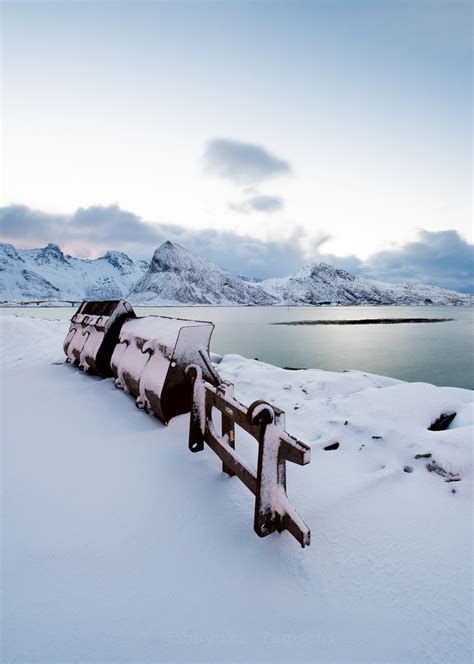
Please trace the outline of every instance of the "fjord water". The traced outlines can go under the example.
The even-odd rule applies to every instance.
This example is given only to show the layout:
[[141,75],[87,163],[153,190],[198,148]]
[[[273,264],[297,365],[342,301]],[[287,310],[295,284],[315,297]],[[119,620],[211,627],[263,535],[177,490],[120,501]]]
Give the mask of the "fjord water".
[[[161,315],[212,321],[216,325],[211,342],[211,350],[219,354],[235,353],[283,367],[300,368],[318,368],[335,371],[355,369],[410,381],[430,382],[436,385],[474,388],[474,307],[364,307],[134,307],[138,315]],[[318,325],[300,326],[272,325],[272,323],[302,320],[339,319],[364,319],[369,318],[453,318],[450,322],[365,325]],[[75,309],[65,308],[2,308],[2,314],[14,314],[52,318],[69,318]]]

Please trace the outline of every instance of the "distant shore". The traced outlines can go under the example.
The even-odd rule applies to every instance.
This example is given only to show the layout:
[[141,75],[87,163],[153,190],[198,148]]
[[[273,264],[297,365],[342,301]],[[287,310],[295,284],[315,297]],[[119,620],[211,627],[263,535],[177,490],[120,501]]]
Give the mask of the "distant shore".
[[[469,308],[474,305],[470,303],[428,304],[380,304],[363,302],[347,304],[330,304],[326,303],[316,304],[308,304],[304,303],[296,304],[271,304],[261,305],[230,303],[215,304],[172,302],[167,302],[159,303],[154,302],[150,303],[129,303],[137,309],[144,308],[218,308],[247,308],[256,309],[260,308],[271,309],[300,309],[304,308],[315,309],[329,309],[360,308],[381,308],[422,307],[427,309],[440,307],[461,308]],[[0,302],[0,309],[4,309],[19,308],[23,309],[54,308],[76,308],[80,305],[82,301],[60,301],[43,300],[39,301],[15,302]]]
[[355,325],[378,324],[392,324],[415,323],[436,323],[453,321],[453,318],[375,318],[373,319],[343,319],[339,320],[335,319],[319,320],[310,320],[279,322],[273,322],[272,325],[286,325],[290,326],[311,325]]

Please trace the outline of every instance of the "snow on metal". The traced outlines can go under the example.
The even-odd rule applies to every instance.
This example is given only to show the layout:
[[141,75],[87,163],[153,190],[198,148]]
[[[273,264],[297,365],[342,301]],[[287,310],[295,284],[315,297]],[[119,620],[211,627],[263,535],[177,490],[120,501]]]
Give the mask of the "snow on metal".
[[[305,466],[310,462],[310,447],[291,436],[284,429],[284,412],[264,401],[256,401],[247,408],[233,397],[233,384],[225,382],[215,387],[206,381],[199,366],[191,364],[186,370],[193,385],[193,403],[190,420],[189,447],[192,452],[203,451],[205,442],[223,462],[223,471],[232,476],[237,476],[255,496],[254,530],[262,538],[276,531],[288,530],[303,547],[310,544],[310,530],[289,502],[286,492],[286,461]],[[250,466],[235,450],[235,428],[236,424],[258,441],[258,462],[256,473]],[[211,416],[214,408],[221,412],[221,435],[217,432]]]
[[130,304],[123,300],[108,300],[106,301],[84,301],[72,317],[69,331],[64,342],[64,350],[67,357],[67,361],[78,366],[85,371],[90,371],[104,377],[112,376],[110,362],[113,351],[117,343],[123,322],[136,316]]
[[133,395],[136,399],[137,407],[150,411],[166,423],[174,416],[191,411],[191,387],[185,375],[185,367],[193,362],[200,367],[208,381],[216,385],[220,380],[213,368],[209,353],[210,338],[214,328],[213,323],[158,316],[149,316],[126,321],[121,330],[119,340],[111,359],[112,371],[116,378],[115,385]]

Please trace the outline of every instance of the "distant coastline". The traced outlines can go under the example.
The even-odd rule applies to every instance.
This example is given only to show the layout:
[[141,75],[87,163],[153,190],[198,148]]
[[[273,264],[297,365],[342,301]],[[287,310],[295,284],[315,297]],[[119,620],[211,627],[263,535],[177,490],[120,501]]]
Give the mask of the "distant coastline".
[[379,324],[392,324],[415,323],[436,323],[453,321],[453,318],[376,318],[374,319],[343,319],[339,320],[335,319],[319,320],[305,320],[299,321],[277,322],[270,323],[274,325],[301,326],[302,325],[356,325]]
[[[215,309],[226,308],[256,308],[279,309],[299,309],[304,308],[317,309],[350,308],[354,307],[361,308],[367,307],[374,308],[394,308],[417,307],[434,308],[443,307],[464,308],[474,306],[471,302],[436,304],[432,303],[384,304],[379,304],[372,302],[357,302],[349,304],[333,303],[309,304],[305,303],[295,304],[284,304],[280,303],[270,304],[244,304],[232,303],[214,304],[171,302],[131,303],[136,308],[209,308]],[[77,308],[83,300],[63,300],[59,301],[51,300],[39,300],[37,301],[10,301],[0,302],[0,308],[10,309],[15,308],[29,309],[48,308]],[[293,322],[272,323],[289,325],[294,324],[302,325],[307,324],[316,325],[316,321],[297,321]],[[418,319],[409,320],[404,319],[399,322],[426,322]],[[334,321],[335,324],[355,324],[352,322]],[[429,321],[443,322],[450,319],[429,319]],[[322,321],[318,324],[331,324],[327,321]],[[368,319],[367,322],[373,323],[376,319]],[[381,322],[386,322],[386,319],[380,319]],[[389,322],[395,319],[388,319]]]

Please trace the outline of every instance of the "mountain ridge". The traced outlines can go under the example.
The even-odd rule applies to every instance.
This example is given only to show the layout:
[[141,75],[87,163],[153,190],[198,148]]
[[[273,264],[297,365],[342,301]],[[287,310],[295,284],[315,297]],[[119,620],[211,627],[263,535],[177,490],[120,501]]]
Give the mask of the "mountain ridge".
[[344,270],[321,262],[305,266],[292,275],[264,280],[259,284],[264,290],[279,300],[281,304],[294,305],[356,305],[360,304],[373,305],[415,305],[474,304],[473,296],[428,285],[405,283],[396,284],[368,279],[351,274]]
[[58,246],[50,243],[45,248],[31,249],[18,249],[10,244],[0,243],[0,301],[58,300],[107,299],[121,298],[140,277],[148,266],[145,262],[131,260],[124,252],[110,251],[96,259],[81,259],[64,254]]
[[407,283],[394,284],[363,278],[324,263],[315,263],[305,266],[290,276],[273,278],[257,282],[235,276],[178,244],[166,241],[155,250],[151,262],[133,260],[123,252],[110,250],[97,259],[83,259],[64,254],[58,245],[51,243],[45,247],[36,249],[19,249],[10,244],[0,243],[0,301],[7,302],[35,300],[61,301],[89,299],[114,299],[127,297],[132,304],[163,305],[289,305],[417,305],[424,304],[443,305],[448,304],[459,305],[474,304],[474,296],[432,286]]

